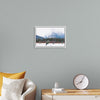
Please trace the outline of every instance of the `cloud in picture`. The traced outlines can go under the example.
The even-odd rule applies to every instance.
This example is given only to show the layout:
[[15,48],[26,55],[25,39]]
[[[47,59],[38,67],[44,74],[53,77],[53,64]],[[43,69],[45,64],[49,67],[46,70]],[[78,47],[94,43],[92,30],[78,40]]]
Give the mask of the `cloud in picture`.
[[36,31],[36,35],[40,36],[44,38],[49,38],[52,37],[50,38],[57,37],[63,37],[63,39],[65,35],[64,32],[64,28],[37,28]]

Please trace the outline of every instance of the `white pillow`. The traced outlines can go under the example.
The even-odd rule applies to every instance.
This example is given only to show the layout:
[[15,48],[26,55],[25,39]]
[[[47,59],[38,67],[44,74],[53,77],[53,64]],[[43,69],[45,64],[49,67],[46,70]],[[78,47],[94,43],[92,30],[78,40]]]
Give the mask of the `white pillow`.
[[20,100],[21,98],[21,94],[23,90],[24,82],[25,84],[25,79],[11,79],[4,77],[3,78],[3,84],[1,93],[1,97],[5,100]]

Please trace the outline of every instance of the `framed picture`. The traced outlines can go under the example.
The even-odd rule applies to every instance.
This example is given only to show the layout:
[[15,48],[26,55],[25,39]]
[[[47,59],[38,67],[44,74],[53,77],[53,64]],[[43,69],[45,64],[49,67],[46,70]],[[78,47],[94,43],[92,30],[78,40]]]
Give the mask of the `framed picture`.
[[36,26],[35,29],[35,42],[36,40],[35,47],[38,48],[66,48],[66,26]]

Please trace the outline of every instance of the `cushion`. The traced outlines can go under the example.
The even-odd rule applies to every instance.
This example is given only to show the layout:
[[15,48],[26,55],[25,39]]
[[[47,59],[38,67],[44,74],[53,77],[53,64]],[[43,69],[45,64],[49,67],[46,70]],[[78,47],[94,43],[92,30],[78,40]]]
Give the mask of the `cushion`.
[[25,74],[25,72],[15,73],[6,73],[0,72],[0,95],[1,97],[1,92],[3,81],[3,77],[9,78],[12,79],[20,79],[24,78]]
[[21,96],[23,88],[25,81],[25,79],[11,79],[4,77],[3,78],[3,84],[1,94],[2,100],[20,100],[21,98]]

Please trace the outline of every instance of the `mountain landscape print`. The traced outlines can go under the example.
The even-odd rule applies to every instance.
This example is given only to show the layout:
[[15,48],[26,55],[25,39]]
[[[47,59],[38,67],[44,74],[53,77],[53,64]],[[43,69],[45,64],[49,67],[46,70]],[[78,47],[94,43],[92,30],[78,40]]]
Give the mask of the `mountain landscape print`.
[[53,27],[55,26],[51,27],[38,27],[40,26],[36,27],[35,32],[36,41],[36,45],[34,46],[39,47],[59,47],[64,48],[66,43],[64,42],[66,42],[65,39],[65,34],[66,36],[65,31],[65,27]]

